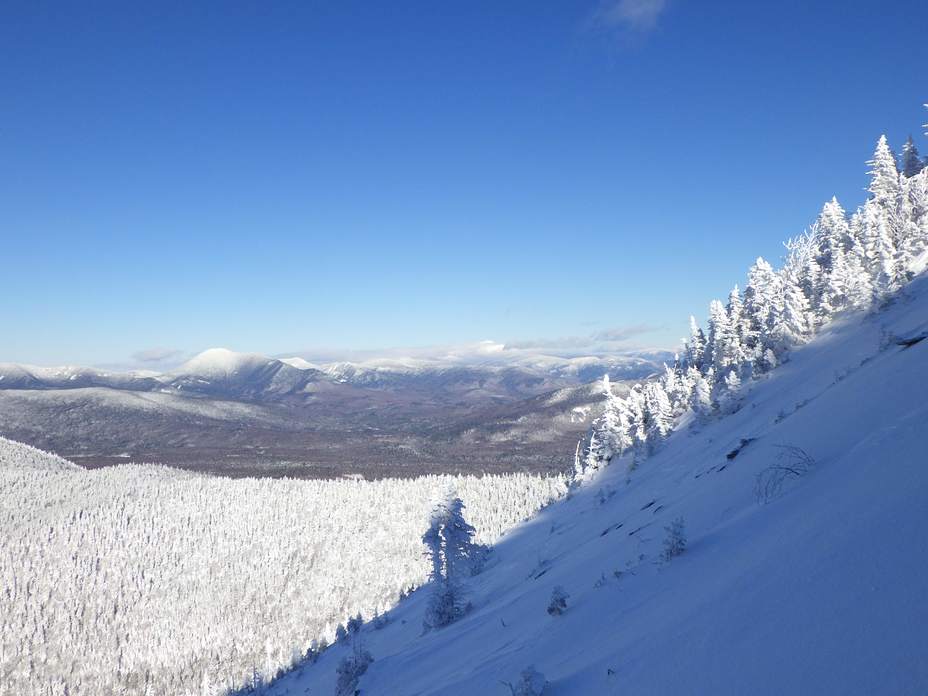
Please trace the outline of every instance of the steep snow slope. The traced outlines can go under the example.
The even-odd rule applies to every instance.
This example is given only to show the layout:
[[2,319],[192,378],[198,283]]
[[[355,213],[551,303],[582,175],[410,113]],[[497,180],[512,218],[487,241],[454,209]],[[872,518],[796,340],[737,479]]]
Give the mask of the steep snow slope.
[[[524,668],[532,664],[551,682],[545,694],[923,694],[928,686],[928,604],[923,597],[928,581],[928,472],[924,432],[928,421],[928,339],[904,346],[901,342],[928,334],[928,278],[914,281],[884,312],[836,321],[811,344],[794,352],[789,362],[743,390],[738,412],[703,425],[683,424],[658,453],[629,475],[623,462],[614,463],[594,481],[509,534],[496,548],[496,565],[466,584],[474,608],[462,621],[422,635],[422,619],[427,587],[390,612],[390,623],[379,631],[366,625],[361,638],[375,660],[359,681],[362,695],[383,696],[505,694]],[[335,644],[313,665],[306,664],[272,685],[271,694],[334,694],[336,666],[351,650]],[[754,495],[757,476],[782,460],[783,445],[800,447],[816,461],[805,476],[787,481],[780,495],[764,503]],[[689,542],[685,553],[666,564],[660,561],[665,526],[683,517]],[[545,613],[552,590],[558,584],[570,594],[568,613],[556,618]]]

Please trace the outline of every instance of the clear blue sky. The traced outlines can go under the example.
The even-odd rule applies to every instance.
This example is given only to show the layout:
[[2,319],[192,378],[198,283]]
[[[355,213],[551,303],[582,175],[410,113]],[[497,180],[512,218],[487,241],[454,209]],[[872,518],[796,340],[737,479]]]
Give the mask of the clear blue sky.
[[213,346],[270,353],[319,347],[352,349],[575,336],[633,324],[657,327],[636,342],[671,347],[685,331],[686,318],[741,280],[754,256],[779,257],[781,240],[802,231],[826,199],[836,193],[848,209],[862,202],[866,160],[884,130],[897,148],[910,131],[928,152],[922,129],[928,92],[928,5],[922,1],[769,2],[670,0],[511,2],[78,3],[5,2],[0,23],[0,317],[0,360],[99,364],[125,362],[135,352],[158,347],[190,352]]

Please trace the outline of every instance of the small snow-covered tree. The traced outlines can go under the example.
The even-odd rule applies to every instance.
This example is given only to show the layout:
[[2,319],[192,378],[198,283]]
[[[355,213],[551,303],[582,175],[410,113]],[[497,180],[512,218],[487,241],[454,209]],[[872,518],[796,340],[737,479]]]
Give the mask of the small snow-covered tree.
[[367,650],[359,650],[345,657],[340,661],[336,669],[336,679],[335,696],[354,696],[361,676],[366,672],[369,665],[373,662],[373,658]]
[[437,504],[430,517],[429,526],[423,537],[431,563],[430,579],[433,585],[423,624],[426,630],[446,626],[461,616],[467,609],[460,581],[474,573],[477,561],[482,562],[486,550],[472,542],[475,529],[463,517],[464,503],[450,490],[444,499]]
[[723,381],[724,387],[724,395],[720,400],[721,404],[726,412],[731,412],[737,409],[737,397],[741,387],[741,380],[736,369],[731,368],[727,373]]
[[339,623],[336,628],[335,633],[335,639],[336,643],[343,647],[347,646],[348,642],[348,631],[342,623]]
[[764,372],[775,367],[776,361],[770,361],[768,352],[776,356],[782,348],[782,333],[783,297],[781,279],[766,260],[759,257],[749,271],[748,280],[744,294],[744,308],[748,329],[747,341],[750,354],[757,372]]
[[446,578],[456,580],[473,575],[475,547],[473,540],[476,529],[465,520],[464,515],[465,505],[461,499],[455,495],[447,505],[447,518],[442,531],[446,571]]
[[917,148],[910,134],[901,150],[901,160],[902,174],[906,177],[910,178],[920,173],[925,166],[925,164],[921,159]]
[[685,524],[683,517],[678,517],[671,522],[671,524],[665,527],[666,537],[663,544],[662,561],[667,562],[683,553],[686,547]]
[[688,366],[694,367],[698,370],[702,370],[704,366],[704,360],[706,349],[706,338],[703,331],[698,325],[694,317],[690,315],[690,336],[686,346],[686,362]]
[[879,139],[872,159],[867,163],[870,168],[869,173],[872,179],[868,188],[872,198],[880,205],[888,209],[895,206],[900,190],[899,175],[896,158],[889,146],[885,135],[882,135]]
[[553,616],[558,616],[567,611],[567,600],[569,599],[569,595],[562,586],[558,585],[553,588],[547,609],[547,613]]
[[712,375],[711,370],[708,376],[702,374],[693,368],[688,371],[688,378],[693,385],[691,395],[690,406],[695,415],[704,421],[713,411],[712,390],[710,382]]
[[547,681],[543,674],[537,671],[534,666],[528,666],[520,675],[520,679],[515,685],[505,681],[506,686],[510,689],[511,696],[544,696],[548,685]]
[[655,381],[647,384],[644,391],[645,399],[645,407],[647,414],[647,438],[649,451],[653,452],[669,434],[673,426],[673,410],[668,396],[661,383]]

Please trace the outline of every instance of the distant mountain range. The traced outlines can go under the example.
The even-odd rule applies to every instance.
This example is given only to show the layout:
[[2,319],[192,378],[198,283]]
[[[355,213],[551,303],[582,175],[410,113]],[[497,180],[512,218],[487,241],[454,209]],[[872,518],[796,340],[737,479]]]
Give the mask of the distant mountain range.
[[158,392],[238,400],[280,400],[289,397],[312,399],[319,391],[313,386],[319,383],[346,384],[378,389],[417,386],[431,390],[462,392],[474,389],[497,391],[499,396],[527,396],[555,388],[593,381],[608,373],[613,380],[637,379],[649,374],[673,356],[665,351],[636,351],[619,355],[580,357],[564,357],[534,354],[503,360],[487,359],[468,363],[435,359],[378,359],[361,362],[338,362],[314,364],[300,357],[276,358],[215,348],[204,351],[174,370],[166,372],[140,371],[123,372],[85,367],[40,367],[0,362],[0,390],[69,389],[100,387],[127,391]]
[[323,476],[351,473],[381,475],[419,471],[484,471],[514,469],[553,469],[567,467],[574,443],[600,408],[599,380],[606,372],[618,386],[653,375],[671,355],[662,351],[641,351],[593,357],[562,357],[523,351],[506,352],[491,350],[454,358],[380,358],[362,361],[315,364],[300,357],[277,358],[210,348],[173,370],[124,372],[82,367],[40,367],[0,363],[0,434],[63,454],[89,466],[144,460],[224,473]]

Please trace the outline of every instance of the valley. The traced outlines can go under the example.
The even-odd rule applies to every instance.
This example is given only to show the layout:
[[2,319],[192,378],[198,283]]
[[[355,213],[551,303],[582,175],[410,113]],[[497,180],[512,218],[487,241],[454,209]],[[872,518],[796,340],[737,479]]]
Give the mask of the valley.
[[550,358],[538,365],[395,366],[387,369],[340,364],[324,368],[295,369],[285,361],[215,349],[204,353],[170,375],[115,374],[87,369],[34,369],[0,364],[0,435],[58,453],[89,469],[131,462],[155,462],[184,469],[234,477],[253,476],[320,478],[354,475],[375,478],[441,473],[565,472],[572,467],[575,447],[603,406],[599,377],[609,372],[620,395],[636,382],[657,374],[670,355],[657,351],[599,359],[574,360]]

